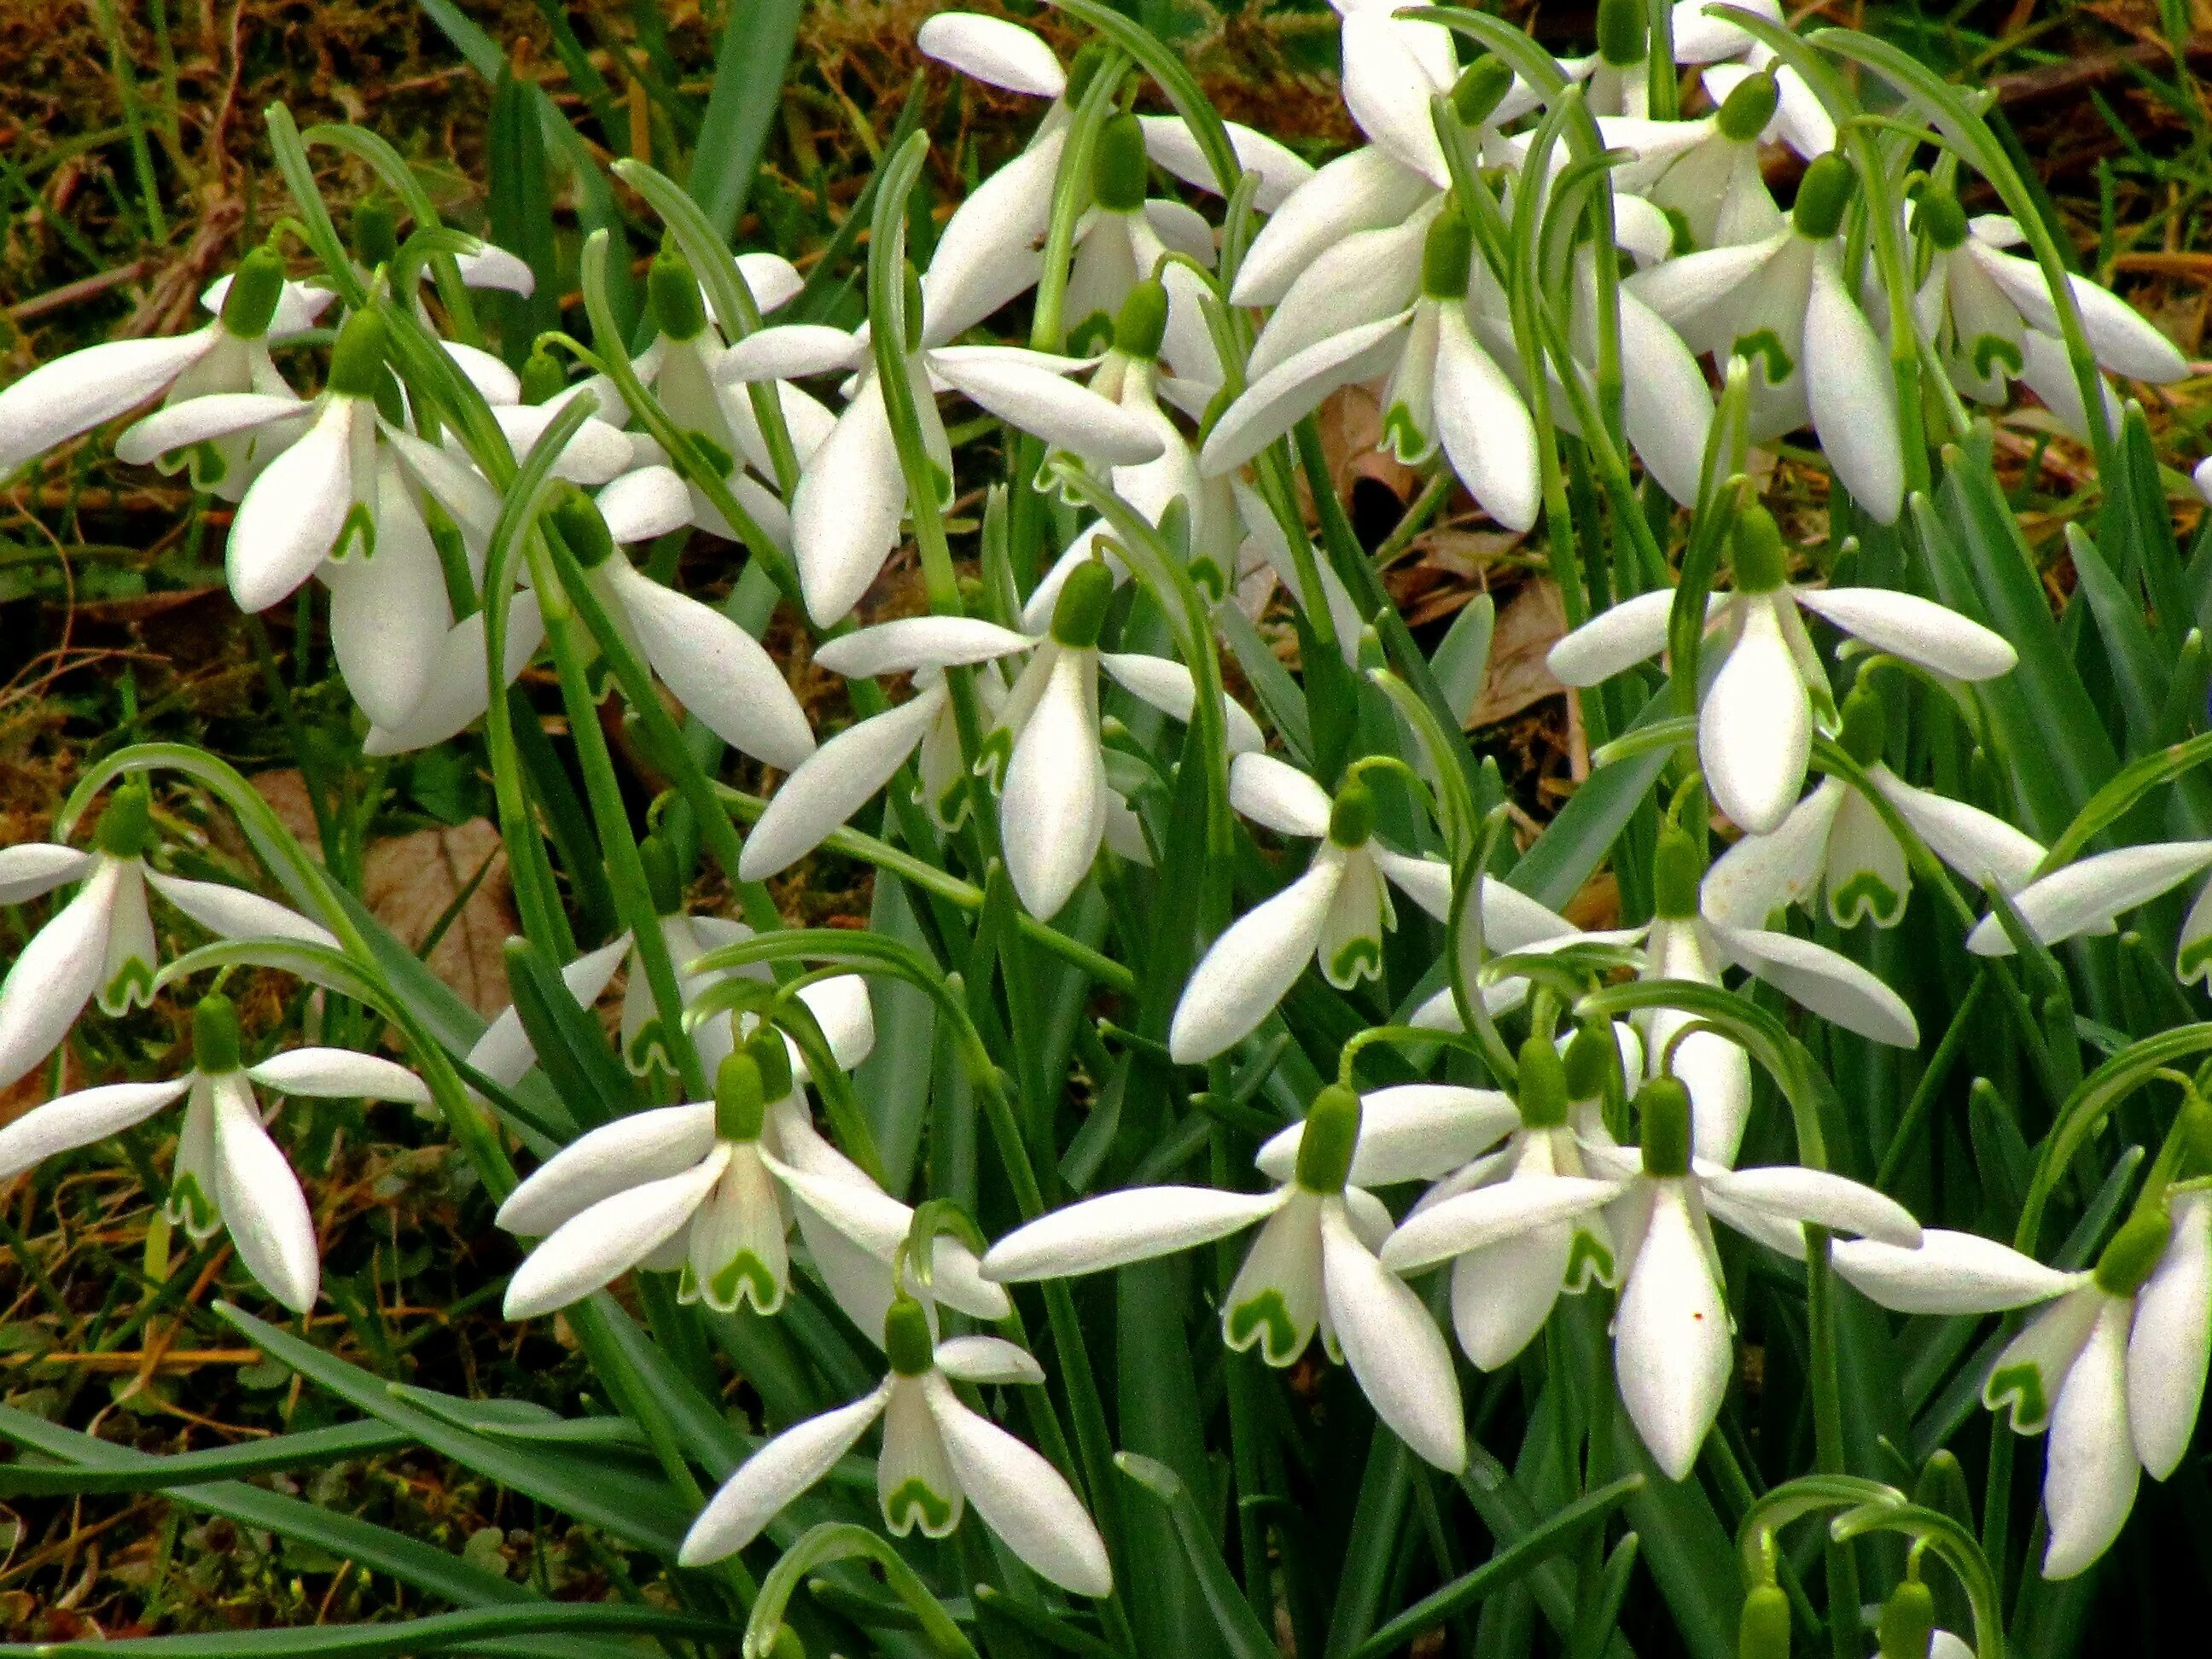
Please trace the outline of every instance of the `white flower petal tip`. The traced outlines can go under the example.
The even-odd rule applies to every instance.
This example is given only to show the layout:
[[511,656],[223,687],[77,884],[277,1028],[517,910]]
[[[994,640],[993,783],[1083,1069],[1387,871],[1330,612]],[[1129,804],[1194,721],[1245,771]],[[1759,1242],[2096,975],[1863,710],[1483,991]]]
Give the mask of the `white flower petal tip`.
[[1086,1200],[1041,1217],[997,1243],[981,1260],[983,1275],[997,1282],[1018,1282],[1091,1273],[1152,1258],[1231,1236],[1274,1212],[1283,1201],[1280,1194],[1248,1194],[1190,1187],[1136,1188]]
[[[2111,932],[2118,917],[2212,865],[2212,840],[2126,847],[2073,863],[2021,889],[2012,901],[2021,921],[2038,941],[2051,945],[2077,936]],[[1967,936],[1966,949],[1979,956],[2012,955],[2014,944],[1999,915],[1985,916]]]
[[1035,33],[1016,23],[1000,18],[962,11],[945,11],[927,18],[916,33],[916,45],[922,54],[972,79],[1004,89],[1041,98],[1057,98],[1066,89],[1064,71],[1048,46]]
[[884,1412],[889,1392],[887,1384],[859,1401],[804,1421],[765,1443],[725,1482],[695,1520],[680,1546],[679,1565],[696,1568],[723,1559],[747,1547],[783,1508],[827,1475]]
[[1797,589],[1795,596],[1800,605],[1872,646],[1962,681],[1979,681],[2002,676],[2017,665],[2017,652],[2001,635],[1936,603],[1885,588]]
[[1975,1315],[2006,1311],[2047,1301],[2078,1287],[2083,1276],[2051,1268],[2001,1243],[1973,1234],[1933,1228],[1923,1231],[1917,1247],[1904,1247],[1872,1237],[1836,1241],[1830,1250],[1838,1273],[1872,1301],[1895,1312],[1942,1316]]

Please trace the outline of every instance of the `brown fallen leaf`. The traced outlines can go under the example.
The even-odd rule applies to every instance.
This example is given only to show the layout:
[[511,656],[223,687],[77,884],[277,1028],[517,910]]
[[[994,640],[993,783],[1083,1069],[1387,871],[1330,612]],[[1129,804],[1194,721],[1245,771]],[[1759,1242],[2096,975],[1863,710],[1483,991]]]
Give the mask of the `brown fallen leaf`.
[[1498,615],[1484,689],[1468,722],[1471,728],[1494,725],[1550,696],[1561,694],[1565,688],[1552,675],[1546,660],[1550,649],[1565,633],[1565,615],[1559,592],[1549,580],[1535,579],[1522,583]]

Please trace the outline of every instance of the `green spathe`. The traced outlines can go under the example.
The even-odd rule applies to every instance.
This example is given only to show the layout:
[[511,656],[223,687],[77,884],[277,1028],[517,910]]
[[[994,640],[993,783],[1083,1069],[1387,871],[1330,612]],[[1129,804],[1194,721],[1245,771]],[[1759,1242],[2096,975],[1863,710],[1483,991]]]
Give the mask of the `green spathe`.
[[2114,1234],[2100,1255],[2094,1271],[2098,1287],[2113,1297],[2126,1297],[2135,1295],[2154,1273],[2172,1237],[2172,1217],[2162,1203],[2137,1211]]
[[241,261],[225,295],[219,318],[226,332],[242,339],[258,339],[267,334],[282,295],[285,270],[278,256],[264,246],[251,250]]
[[1778,86],[1771,73],[1759,73],[1747,77],[1731,91],[1716,115],[1716,125],[1723,137],[1739,143],[1755,142],[1773,118],[1778,102]]
[[1540,1036],[1532,1036],[1522,1043],[1518,1059],[1516,1096],[1524,1125],[1530,1128],[1551,1128],[1564,1126],[1567,1120],[1570,1093],[1566,1070],[1559,1052],[1551,1041]]
[[383,384],[389,343],[387,325],[374,312],[356,312],[343,325],[333,345],[327,385],[331,393],[361,398],[374,398]]
[[1093,192],[1098,207],[1107,211],[1129,213],[1142,210],[1148,185],[1148,165],[1141,124],[1136,116],[1122,112],[1109,119],[1099,131],[1094,153],[1092,173]]
[[1168,319],[1169,301],[1165,288],[1157,278],[1147,278],[1134,285],[1121,307],[1115,326],[1114,349],[1129,358],[1149,361],[1158,357],[1164,340]]
[[1737,591],[1746,593],[1767,593],[1783,587],[1787,575],[1786,552],[1778,522],[1765,507],[1754,503],[1741,510],[1731,532],[1730,558]]
[[1469,127],[1479,126],[1492,116],[1510,89],[1515,78],[1511,67],[1493,54],[1486,53],[1466,66],[1455,84],[1452,94],[1453,107],[1460,120]]
[[581,566],[587,570],[598,568],[615,556],[616,546],[601,514],[589,496],[572,484],[563,485],[550,513],[554,526]]
[[1601,0],[1597,10],[1596,32],[1600,56],[1605,64],[1618,70],[1641,66],[1647,54],[1649,22],[1644,0]]
[[1858,184],[1856,173],[1848,160],[1832,151],[1817,158],[1809,165],[1800,184],[1792,218],[1798,234],[1815,240],[1835,237]]
[[1330,842],[1347,851],[1364,845],[1373,834],[1377,811],[1372,792],[1355,777],[1346,781],[1339,790],[1332,805],[1328,833]]
[[1929,1653],[1935,1626],[1936,1610],[1932,1592],[1917,1578],[1908,1578],[1900,1583],[1883,1607],[1877,1628],[1882,1659],[1923,1659]]
[[648,276],[648,290],[654,322],[661,334],[672,341],[685,342],[697,337],[705,331],[707,318],[696,274],[681,252],[672,243],[665,245],[653,261]]
[[1653,867],[1655,916],[1659,920],[1691,920],[1699,915],[1699,890],[1706,867],[1705,854],[1695,839],[1677,825],[1667,824],[1661,830],[1654,856]]
[[134,783],[117,790],[98,819],[93,841],[102,853],[116,858],[136,858],[143,855],[151,842],[150,793],[143,783]]
[[1472,270],[1473,234],[1465,216],[1455,205],[1447,205],[1432,222],[1427,233],[1423,258],[1422,292],[1435,299],[1459,299],[1466,295]]

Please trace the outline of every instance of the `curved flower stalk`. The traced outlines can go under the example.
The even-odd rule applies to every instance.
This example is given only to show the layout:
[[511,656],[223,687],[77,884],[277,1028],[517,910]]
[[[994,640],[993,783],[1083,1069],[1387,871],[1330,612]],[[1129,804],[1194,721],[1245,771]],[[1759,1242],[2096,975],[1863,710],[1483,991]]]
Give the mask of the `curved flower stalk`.
[[288,940],[337,949],[337,942],[325,929],[279,903],[236,887],[173,876],[153,868],[145,860],[153,846],[149,796],[143,783],[118,788],[99,819],[89,851],[53,843],[29,842],[0,849],[0,903],[21,903],[75,881],[79,890],[25,945],[0,981],[0,1088],[16,1082],[51,1054],[95,995],[104,1012],[120,1014],[150,1000],[157,955],[156,938],[145,894],[149,886],[198,925],[225,939]]
[[387,1100],[428,1109],[432,1097],[418,1078],[394,1062],[338,1048],[311,1048],[288,1050],[252,1066],[242,1066],[236,1012],[228,998],[212,994],[199,1002],[192,1016],[194,1068],[173,1082],[113,1084],[65,1095],[30,1110],[0,1130],[0,1182],[7,1181],[52,1155],[119,1134],[183,1097],[187,1103],[166,1213],[197,1242],[227,1229],[240,1260],[262,1289],[289,1310],[303,1314],[313,1305],[319,1287],[319,1262],[314,1224],[298,1180],[266,1130],[252,1089],[258,1085],[294,1096]]
[[1771,440],[1810,422],[1838,479],[1868,513],[1884,524],[1895,521],[1903,502],[1904,459],[1888,356],[1842,273],[1843,231],[1857,175],[1841,155],[1831,152],[1808,167],[1788,224],[1761,240],[1693,252],[1633,275],[1627,288],[1679,331],[1693,351],[1711,355],[1722,370],[1735,355],[1753,361],[1749,428],[1753,441]]
[[[168,408],[213,397],[250,396],[289,404],[295,417],[305,407],[269,360],[269,339],[304,329],[331,297],[286,283],[282,261],[266,247],[247,252],[235,274],[210,289],[207,299],[217,316],[205,326],[182,337],[106,341],[57,358],[0,390],[0,475],[10,474],[33,459],[159,396]],[[194,453],[194,483],[236,501],[259,464],[280,444],[273,434],[259,441],[229,437]]]
[[[1825,892],[1826,914],[1838,927],[1850,927],[1868,917],[1886,928],[1901,921],[1910,887],[1909,855],[1880,812],[1856,787],[1832,775],[1819,783],[1770,835],[1747,835],[1715,863],[1701,889],[1705,912],[1731,923],[1757,927],[1775,912]],[[2042,844],[1991,813],[1905,782],[1881,759],[1887,718],[1881,695],[1863,668],[1842,707],[1838,740],[1882,799],[1934,854],[1978,889],[1990,883],[2009,896],[2028,884],[2046,854]]]
[[[1197,1064],[1224,1052],[1258,1027],[1312,960],[1331,984],[1345,990],[1381,972],[1383,935],[1396,926],[1389,886],[1395,884],[1440,922],[1451,915],[1451,870],[1441,860],[1399,854],[1375,840],[1375,799],[1353,769],[1334,799],[1307,775],[1261,752],[1237,754],[1231,766],[1230,799],[1239,813],[1279,834],[1320,842],[1305,873],[1220,933],[1187,982],[1170,1027],[1169,1050],[1177,1064]],[[1483,930],[1495,949],[1510,950],[1574,932],[1566,921],[1500,882],[1486,881],[1481,894]]]
[[1347,327],[1284,355],[1268,352],[1269,336],[1303,337],[1319,324],[1295,309],[1296,290],[1278,310],[1253,355],[1254,381],[1215,423],[1200,453],[1200,469],[1215,477],[1243,465],[1340,386],[1387,375],[1383,398],[1385,447],[1407,465],[1424,463],[1441,447],[1454,471],[1490,516],[1510,530],[1525,531],[1534,525],[1540,507],[1536,435],[1530,414],[1511,380],[1486,351],[1469,318],[1468,295],[1474,254],[1472,234],[1458,209],[1447,203],[1425,228],[1418,291],[1409,307]]
[[1040,1385],[1043,1372],[1027,1352],[996,1337],[967,1336],[936,1342],[926,1307],[903,1295],[890,1309],[881,1329],[890,1373],[876,1390],[852,1404],[805,1421],[771,1440],[737,1470],[710,1499],[684,1540],[678,1559],[687,1567],[709,1564],[745,1547],[792,1501],[822,1480],[879,1418],[885,1423],[878,1486],[884,1522],[893,1535],[947,1536],[970,1502],[993,1533],[1038,1575],[1075,1594],[1103,1597],[1112,1588],[1111,1565],[1097,1528],[1065,1480],[1047,1460],[961,1401],[951,1383]]
[[[727,349],[716,369],[724,383],[784,380],[832,372],[858,374],[848,404],[804,469],[792,505],[793,546],[809,614],[819,626],[830,626],[847,615],[876,578],[894,545],[906,504],[906,485],[866,337],[817,325],[786,325],[762,329]],[[949,443],[936,414],[934,395],[956,391],[1007,423],[1101,466],[1131,465],[1158,457],[1164,441],[1149,423],[1066,377],[1086,362],[1011,347],[952,345],[945,343],[975,319],[931,312],[923,319],[927,287],[909,299],[908,369],[915,386],[926,446],[948,500],[952,475]]]
[[[2144,843],[2084,858],[2029,883],[2014,895],[2014,906],[2028,932],[2043,945],[2055,945],[2076,937],[2107,934],[2116,931],[2118,918],[2212,866],[2212,840]],[[2192,983],[2212,975],[2212,884],[2197,894],[2181,927],[2175,967],[2182,983]],[[1968,935],[1966,946],[1973,954],[1993,957],[2014,954],[2014,945],[1997,914],[1983,917]]]
[[[1931,601],[1885,588],[1820,588],[1789,585],[1786,554],[1772,515],[1755,504],[1739,515],[1731,544],[1735,591],[1709,602],[1707,630],[1720,641],[1719,665],[1703,690],[1699,706],[1698,755],[1713,800],[1741,829],[1760,836],[1778,830],[1802,793],[1815,715],[1833,727],[1832,692],[1800,613],[1807,611],[1876,648],[1957,680],[1978,681],[2008,672],[2018,658],[2003,637]],[[1559,641],[1547,659],[1553,674],[1571,686],[1591,686],[1665,649],[1674,594],[1663,589],[1618,604]]]
[[1908,1249],[1921,1243],[1921,1229],[1908,1212],[1879,1192],[1826,1171],[1788,1165],[1729,1170],[1693,1156],[1690,1097],[1678,1080],[1661,1077],[1644,1085],[1636,1100],[1643,1127],[1641,1154],[1584,1146],[1591,1169],[1613,1182],[1620,1289],[1614,1323],[1615,1369],[1624,1404],[1646,1447],[1669,1480],[1686,1478],[1716,1417],[1733,1370],[1731,1325],[1711,1230],[1715,1218],[1765,1247],[1802,1259],[1804,1225],[1815,1225]]
[[1119,1267],[1224,1238],[1255,1224],[1265,1224],[1223,1303],[1224,1339],[1239,1352],[1258,1345],[1266,1363],[1279,1368],[1295,1363],[1319,1329],[1328,1352],[1347,1364],[1382,1421],[1426,1461],[1455,1473],[1466,1463],[1466,1443],[1460,1395],[1449,1352],[1420,1299],[1376,1258],[1390,1224],[1388,1211],[1364,1188],[1346,1185],[1358,1152],[1363,1119],[1361,1098],[1346,1086],[1332,1084],[1315,1097],[1290,1176],[1272,1194],[1251,1194],[1186,1187],[1135,1188],[1078,1203],[1035,1220],[999,1242],[982,1259],[985,1276],[1005,1283],[1067,1277]]
[[[2074,430],[2081,431],[2080,394],[2057,337],[2061,325],[2046,279],[2035,261],[2007,251],[2025,240],[2015,222],[1996,214],[1970,220],[1950,190],[1931,185],[1921,193],[1913,218],[1933,251],[1929,274],[1915,300],[1923,331],[1934,342],[1949,376],[1961,393],[1985,404],[2003,403],[2009,377],[2023,378]],[[2090,349],[2100,368],[2130,379],[2162,386],[2186,377],[2188,362],[2168,338],[2111,291],[2076,274],[2068,283]],[[2037,371],[2045,360],[2054,360],[2062,371],[2057,382]]]
[[[763,1029],[720,1062],[713,1101],[645,1109],[588,1132],[560,1151],[510,1195],[495,1218],[506,1231],[542,1239],[510,1280],[503,1307],[507,1318],[529,1319],[564,1308],[632,1269],[681,1270],[678,1296],[727,1313],[747,1303],[764,1316],[779,1312],[789,1289],[791,1230],[797,1225],[817,1273],[862,1330],[874,1329],[896,1291],[890,1272],[913,1212],[883,1192],[816,1132],[782,1034]],[[1003,1290],[979,1278],[975,1257],[955,1240],[937,1243],[931,1289],[941,1301],[980,1318],[1004,1318],[1010,1308]]]

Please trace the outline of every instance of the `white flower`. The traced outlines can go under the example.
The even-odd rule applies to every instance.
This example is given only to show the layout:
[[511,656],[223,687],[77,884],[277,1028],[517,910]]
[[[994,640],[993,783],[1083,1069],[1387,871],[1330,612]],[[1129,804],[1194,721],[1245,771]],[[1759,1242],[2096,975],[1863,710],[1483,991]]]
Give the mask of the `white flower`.
[[[1762,72],[1771,75],[1776,83],[1776,110],[1770,136],[1779,138],[1808,161],[1835,149],[1837,135],[1834,123],[1820,100],[1795,69],[1779,63],[1772,50],[1731,20],[1709,14],[1707,0],[1675,0],[1670,29],[1677,64],[1707,65],[1701,78],[1707,94],[1717,106],[1723,104],[1747,76]],[[1784,21],[1778,0],[1746,0],[1742,7],[1779,26]]]
[[1085,1200],[1035,1220],[1000,1241],[983,1257],[985,1276],[1005,1282],[1064,1277],[1126,1265],[1228,1237],[1256,1223],[1265,1223],[1223,1304],[1224,1338],[1240,1352],[1256,1344],[1269,1365],[1288,1366],[1304,1352],[1318,1328],[1331,1354],[1346,1362],[1383,1423],[1428,1462],[1455,1472],[1466,1462],[1465,1436],[1459,1392],[1449,1352],[1422,1302],[1375,1255],[1390,1228],[1389,1212],[1363,1188],[1346,1185],[1358,1154],[1362,1118],[1360,1097],[1342,1085],[1330,1085],[1315,1097],[1290,1176],[1270,1194],[1250,1194],[1185,1187],[1138,1188]]
[[1643,1122],[1642,1154],[1584,1147],[1590,1165],[1620,1183],[1614,1226],[1620,1243],[1620,1290],[1614,1322],[1615,1369],[1624,1405],[1659,1468],[1672,1480],[1686,1478],[1722,1403],[1733,1368],[1732,1326],[1709,1223],[1715,1218],[1770,1249],[1800,1260],[1806,1255],[1802,1226],[1811,1224],[1909,1249],[1921,1243],[1922,1231],[1909,1212],[1875,1190],[1827,1172],[1785,1164],[1732,1171],[1692,1156],[1689,1097],[1678,1082],[1662,1079],[1646,1084],[1637,1097]]
[[[2014,896],[2014,906],[2030,934],[2046,945],[2077,937],[2113,933],[2118,916],[2158,896],[2212,865],[2212,840],[2144,843],[2084,858],[2028,884]],[[2175,970],[2185,985],[2212,975],[2212,884],[2201,890],[2183,921]],[[2012,955],[2014,945],[1997,914],[1984,917],[1967,936],[1967,950],[1978,956]]]
[[[235,277],[223,279],[207,296],[218,313],[215,320],[191,334],[170,337],[108,340],[46,363],[0,392],[0,477],[73,437],[161,395],[170,406],[212,396],[255,396],[302,407],[269,360],[269,336],[299,331],[329,298],[285,283],[281,262],[264,248],[247,253]],[[269,449],[245,441],[219,442],[194,455],[194,486],[219,491],[233,501]]]
[[1044,1458],[961,1401],[950,1382],[1039,1384],[1043,1372],[1025,1352],[995,1337],[969,1336],[934,1342],[928,1315],[920,1304],[902,1297],[890,1310],[882,1329],[891,1372],[879,1387],[859,1401],[801,1423],[763,1445],[715,1492],[684,1540],[678,1560],[688,1567],[714,1562],[744,1548],[792,1501],[824,1477],[879,1417],[884,1420],[883,1452],[877,1463],[883,1518],[893,1535],[946,1536],[957,1527],[968,1502],[1012,1552],[1045,1579],[1078,1594],[1101,1597],[1111,1590],[1111,1565],[1095,1526],[1063,1477]]
[[432,1097],[414,1073],[388,1060],[332,1048],[292,1049],[252,1066],[240,1066],[237,1018],[228,999],[211,994],[194,1011],[195,1067],[174,1082],[107,1085],[64,1096],[30,1110],[0,1130],[0,1182],[57,1153],[92,1144],[137,1125],[179,1099],[188,1097],[166,1212],[198,1242],[227,1227],[241,1262],[270,1295],[295,1313],[307,1312],[318,1293],[319,1259],[314,1224],[295,1176],[266,1130],[252,1089],[255,1083],[295,1096],[388,1100],[428,1108]]
[[[763,1315],[780,1310],[789,1285],[788,1234],[795,1222],[823,1281],[864,1331],[876,1328],[895,1292],[890,1270],[914,1212],[883,1191],[814,1130],[785,1036],[763,1030],[720,1062],[714,1100],[642,1110],[589,1131],[566,1146],[511,1194],[495,1219],[509,1231],[543,1238],[511,1280],[503,1305],[507,1318],[532,1318],[568,1305],[635,1267],[682,1270],[678,1296],[727,1312],[747,1302]],[[939,1298],[980,1318],[1003,1318],[1010,1309],[1003,1290],[979,1278],[975,1257],[955,1240],[936,1244],[931,1288]]]
[[224,938],[291,940],[337,949],[337,941],[321,927],[274,902],[240,889],[170,875],[148,866],[143,856],[150,846],[149,797],[142,785],[118,790],[98,822],[90,852],[52,843],[24,843],[0,850],[0,902],[20,903],[74,881],[79,890],[25,945],[0,982],[0,1088],[21,1079],[58,1046],[86,1005],[96,995],[104,1012],[119,1014],[150,998],[157,946],[145,892],[149,885],[196,923]]
[[[1732,541],[1735,591],[1710,599],[1705,668],[1714,670],[1699,702],[1698,752],[1712,799],[1741,829],[1762,836],[1778,829],[1802,793],[1809,757],[1814,711],[1832,724],[1832,691],[1800,612],[1808,611],[1869,645],[1958,680],[1978,681],[2010,672],[2017,655],[2002,636],[1931,601],[1891,590],[1865,587],[1824,588],[1789,586],[1784,546],[1771,515],[1754,504],[1739,516]],[[1559,641],[1547,659],[1553,673],[1569,686],[1591,686],[1665,649],[1674,594],[1662,589],[1618,604]]]
[[[1312,960],[1332,984],[1346,989],[1381,972],[1383,935],[1396,925],[1389,885],[1394,883],[1438,921],[1449,918],[1450,867],[1439,860],[1400,854],[1374,839],[1375,805],[1371,793],[1354,775],[1332,799],[1312,778],[1273,757],[1255,752],[1237,755],[1231,768],[1231,802],[1242,814],[1280,834],[1321,842],[1304,874],[1228,927],[1215,939],[1183,990],[1170,1026],[1169,1048],[1177,1064],[1198,1063],[1222,1053],[1255,1030]],[[1564,920],[1500,883],[1485,882],[1481,896],[1485,934],[1504,950],[1573,931]]]
[[1693,351],[1711,354],[1720,367],[1738,354],[1752,361],[1750,435],[1763,442],[1811,422],[1838,479],[1868,513],[1884,524],[1895,521],[1903,499],[1903,458],[1889,357],[1843,276],[1841,228],[1856,175],[1843,156],[1832,153],[1814,161],[1801,185],[1790,222],[1761,240],[1694,252],[1633,275],[1626,287],[1679,331]]
[[1783,216],[1765,185],[1760,166],[1760,143],[1778,123],[1778,86],[1773,75],[1747,74],[1711,114],[1695,125],[1703,136],[1686,147],[1669,146],[1655,165],[1633,168],[1616,186],[1639,191],[1662,210],[1680,216],[1697,246],[1705,248],[1762,241],[1783,228]]
[[[1159,277],[1169,266],[1169,255],[1177,253],[1210,270],[1214,262],[1213,230],[1202,217],[1180,202],[1147,198],[1146,131],[1136,115],[1126,113],[1109,118],[1098,134],[1094,151],[1091,205],[1078,225],[1076,250],[1069,269],[1065,300],[1067,339],[1079,349],[1096,337],[1111,338],[1121,306],[1139,283]],[[1192,313],[1176,319],[1179,335],[1205,332],[1193,290],[1180,287],[1171,295],[1171,307]]]
[[[1775,911],[1797,902],[1809,903],[1825,889],[1826,912],[1838,927],[1850,927],[1865,916],[1886,928],[1902,920],[1911,874],[1905,850],[1872,803],[1839,779],[1830,777],[1797,804],[1772,834],[1745,836],[1715,863],[1702,888],[1705,913],[1729,922],[1758,927]],[[1881,760],[1886,717],[1881,697],[1863,674],[1844,702],[1838,741],[1861,766],[1873,788],[1936,855],[1978,888],[1990,881],[2009,895],[2028,883],[2045,854],[2044,846],[1991,813],[1906,783]]]
[[[1297,345],[1322,325],[1292,294],[1276,312],[1253,356],[1253,382],[1215,423],[1200,454],[1200,470],[1211,476],[1231,471],[1272,442],[1338,387],[1387,374],[1389,382],[1383,397],[1385,446],[1408,465],[1425,462],[1441,446],[1454,471],[1492,518],[1516,532],[1532,527],[1540,506],[1535,432],[1522,396],[1478,340],[1467,302],[1473,264],[1472,235],[1462,216],[1447,206],[1424,228],[1417,290],[1409,305]],[[1396,291],[1378,277],[1373,293],[1396,299]]]

